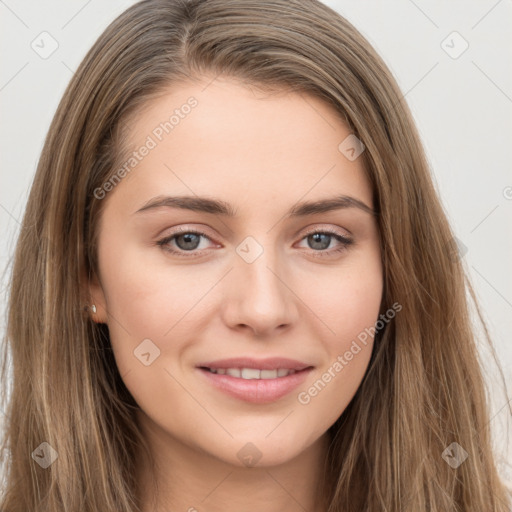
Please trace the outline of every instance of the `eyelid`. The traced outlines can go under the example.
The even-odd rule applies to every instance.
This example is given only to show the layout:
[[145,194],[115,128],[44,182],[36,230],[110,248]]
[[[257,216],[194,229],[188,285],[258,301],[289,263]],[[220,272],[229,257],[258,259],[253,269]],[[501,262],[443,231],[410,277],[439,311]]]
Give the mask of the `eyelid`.
[[[304,237],[317,232],[323,232],[339,236],[345,239],[351,239],[352,235],[349,231],[345,229],[347,235],[339,231],[340,228],[333,228],[332,226],[315,224],[309,229],[308,229],[302,234],[301,239]],[[296,236],[299,236],[302,231],[301,229]]]
[[176,236],[182,233],[191,233],[203,236],[207,238],[211,241],[216,243],[216,237],[212,234],[212,230],[205,225],[201,225],[198,227],[186,225],[179,225],[179,226],[171,228],[170,234],[162,235],[162,238],[168,238]]

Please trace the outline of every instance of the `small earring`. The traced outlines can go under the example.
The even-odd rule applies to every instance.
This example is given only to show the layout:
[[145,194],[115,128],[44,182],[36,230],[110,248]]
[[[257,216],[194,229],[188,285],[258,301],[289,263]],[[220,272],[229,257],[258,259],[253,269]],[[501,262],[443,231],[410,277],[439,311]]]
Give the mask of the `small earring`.
[[96,307],[93,303],[91,306],[91,309],[92,313],[96,313],[97,311]]

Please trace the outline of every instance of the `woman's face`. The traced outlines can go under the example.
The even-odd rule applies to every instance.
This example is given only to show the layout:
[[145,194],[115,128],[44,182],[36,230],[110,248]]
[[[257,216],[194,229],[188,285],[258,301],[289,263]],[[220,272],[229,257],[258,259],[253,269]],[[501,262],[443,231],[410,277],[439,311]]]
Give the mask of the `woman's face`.
[[[371,190],[358,154],[361,149],[337,114],[319,99],[297,93],[264,95],[236,82],[219,79],[177,86],[145,107],[129,126],[129,144],[135,153],[117,178],[94,192],[106,202],[99,226],[99,278],[91,283],[92,298],[97,307],[96,321],[107,323],[119,372],[140,408],[141,425],[159,439],[234,465],[274,465],[290,460],[318,442],[351,401],[364,375],[372,351],[373,339],[368,333],[378,319],[382,293],[382,271],[376,219],[357,204],[373,208]],[[332,207],[342,195],[355,199]]]

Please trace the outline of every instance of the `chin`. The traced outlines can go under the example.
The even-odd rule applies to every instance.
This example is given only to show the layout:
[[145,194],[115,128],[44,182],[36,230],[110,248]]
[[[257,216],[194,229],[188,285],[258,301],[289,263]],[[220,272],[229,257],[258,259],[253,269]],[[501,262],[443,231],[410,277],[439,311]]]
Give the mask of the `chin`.
[[257,433],[253,436],[249,434],[240,439],[232,440],[226,448],[216,456],[228,463],[237,467],[253,467],[262,468],[279,466],[295,459],[306,452],[312,443],[308,444],[303,432],[299,439],[282,432],[280,436],[276,432],[269,435],[265,434]]

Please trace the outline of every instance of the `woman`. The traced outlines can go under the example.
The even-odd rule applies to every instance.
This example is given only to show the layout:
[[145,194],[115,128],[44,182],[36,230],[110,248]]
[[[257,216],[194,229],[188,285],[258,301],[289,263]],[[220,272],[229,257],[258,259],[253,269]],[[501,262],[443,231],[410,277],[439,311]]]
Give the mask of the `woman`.
[[467,512],[507,510],[509,497],[497,473],[490,440],[488,405],[464,288],[474,293],[453,250],[453,235],[435,191],[413,119],[389,70],[364,38],[341,16],[317,1],[147,0],[132,6],[105,30],[74,75],[51,125],[31,191],[16,251],[11,286],[7,337],[14,367],[5,439],[9,457],[2,511],[49,511],[258,510]]

